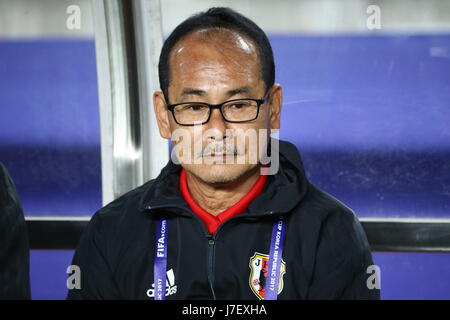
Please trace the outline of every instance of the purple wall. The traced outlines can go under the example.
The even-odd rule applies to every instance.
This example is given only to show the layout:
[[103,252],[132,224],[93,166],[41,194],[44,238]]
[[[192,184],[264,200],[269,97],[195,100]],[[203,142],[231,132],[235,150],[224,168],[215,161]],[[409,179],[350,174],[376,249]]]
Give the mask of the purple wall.
[[101,169],[98,101],[94,41],[43,40],[41,41],[0,41],[0,159],[8,169],[15,182],[26,215],[33,216],[55,215],[62,216],[89,216],[101,206]]

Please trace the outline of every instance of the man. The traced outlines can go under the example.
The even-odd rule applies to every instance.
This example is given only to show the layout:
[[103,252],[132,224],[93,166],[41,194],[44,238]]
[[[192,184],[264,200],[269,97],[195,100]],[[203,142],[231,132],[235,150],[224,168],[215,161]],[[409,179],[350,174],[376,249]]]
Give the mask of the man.
[[188,19],[178,26],[166,40],[161,53],[159,67],[161,91],[154,93],[154,103],[160,134],[174,142],[172,159],[157,178],[115,200],[94,215],[81,240],[72,263],[81,268],[81,289],[69,290],[68,299],[342,299],[379,299],[379,290],[369,290],[367,269],[372,263],[370,249],[362,228],[351,209],[313,185],[306,179],[299,153],[293,144],[268,138],[270,132],[279,129],[282,98],[281,86],[274,83],[274,64],[271,46],[264,32],[250,20],[227,8],[213,8]]
[[13,182],[6,168],[0,162],[0,300],[5,299],[31,299],[29,272],[29,250],[28,235],[24,217],[17,192]]

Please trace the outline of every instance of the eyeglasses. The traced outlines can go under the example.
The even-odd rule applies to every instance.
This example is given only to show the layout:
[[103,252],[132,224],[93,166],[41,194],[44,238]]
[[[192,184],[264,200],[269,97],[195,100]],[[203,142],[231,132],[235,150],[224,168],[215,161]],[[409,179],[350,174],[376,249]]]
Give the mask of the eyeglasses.
[[223,119],[228,122],[235,123],[247,122],[257,119],[261,105],[266,102],[268,96],[268,92],[263,99],[235,99],[226,101],[220,104],[211,104],[200,102],[187,102],[167,105],[167,109],[172,112],[174,118],[177,124],[187,126],[199,125],[207,123],[210,119],[212,109],[220,109]]

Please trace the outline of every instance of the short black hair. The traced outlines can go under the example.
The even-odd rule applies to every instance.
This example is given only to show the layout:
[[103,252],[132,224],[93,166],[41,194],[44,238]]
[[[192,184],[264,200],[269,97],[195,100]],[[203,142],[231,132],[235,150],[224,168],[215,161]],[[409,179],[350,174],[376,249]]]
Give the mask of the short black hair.
[[223,7],[213,7],[204,12],[197,13],[178,25],[164,42],[159,59],[159,76],[160,88],[168,100],[168,89],[170,81],[169,57],[172,49],[183,37],[195,31],[203,29],[226,29],[235,31],[250,38],[257,46],[261,69],[261,74],[262,78],[265,83],[266,91],[273,86],[275,79],[275,68],[272,48],[268,39],[264,31],[248,18],[229,8]]

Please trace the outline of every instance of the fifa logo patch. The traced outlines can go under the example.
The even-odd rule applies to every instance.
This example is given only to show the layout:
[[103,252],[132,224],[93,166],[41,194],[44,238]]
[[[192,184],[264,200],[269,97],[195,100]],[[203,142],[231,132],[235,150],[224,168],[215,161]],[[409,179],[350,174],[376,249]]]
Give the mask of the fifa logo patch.
[[[269,261],[269,255],[256,252],[250,259],[249,266],[251,270],[250,274],[249,283],[250,287],[255,295],[261,300],[264,300],[265,293],[266,287],[266,281],[268,277]],[[276,293],[280,294],[283,289],[283,277],[285,273],[286,265],[284,260],[281,260],[280,273],[279,277],[278,292]]]

